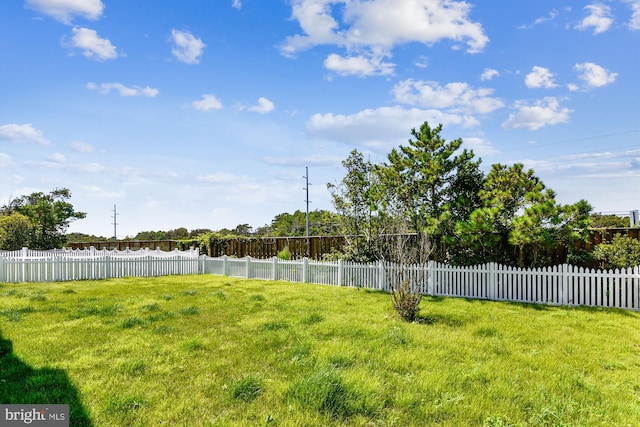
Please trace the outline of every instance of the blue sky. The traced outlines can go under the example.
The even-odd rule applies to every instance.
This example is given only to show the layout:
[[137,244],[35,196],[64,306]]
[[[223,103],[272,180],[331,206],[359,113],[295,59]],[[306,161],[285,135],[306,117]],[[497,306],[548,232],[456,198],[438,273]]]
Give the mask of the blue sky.
[[461,138],[482,160],[485,171],[494,163],[523,163],[535,171],[563,204],[587,199],[598,212],[622,212],[640,207],[640,0],[564,1],[495,1],[411,0],[135,0],[18,0],[0,2],[0,203],[30,192],[70,188],[75,209],[88,213],[87,218],[74,223],[68,230],[112,237],[113,207],[117,206],[118,237],[154,230],[234,227],[244,222],[256,227],[269,223],[277,213],[305,210],[304,173],[309,166],[311,209],[331,209],[326,183],[339,181],[344,173],[340,162],[356,147],[375,162],[384,161],[391,148],[406,143],[414,126],[443,123],[446,139]]

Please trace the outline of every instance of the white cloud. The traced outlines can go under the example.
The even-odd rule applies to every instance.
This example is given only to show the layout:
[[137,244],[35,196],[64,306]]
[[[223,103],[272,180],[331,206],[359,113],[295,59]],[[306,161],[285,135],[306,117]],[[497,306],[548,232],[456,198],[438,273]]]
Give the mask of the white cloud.
[[71,38],[71,43],[66,43],[63,39],[63,44],[73,48],[80,49],[85,57],[101,61],[108,59],[114,59],[118,56],[116,48],[108,39],[99,37],[96,31],[87,28],[75,27],[72,30],[73,34]]
[[237,105],[238,110],[246,110],[263,114],[267,114],[275,109],[275,104],[267,98],[261,97],[258,100],[258,104],[251,106],[247,106],[240,104]]
[[588,62],[585,63],[577,64],[573,67],[579,74],[579,78],[589,87],[601,87],[614,82],[618,74],[611,72],[596,64]]
[[499,77],[500,75],[499,71],[496,70],[491,68],[485,68],[482,73],[480,77],[481,81],[489,81],[493,79],[495,77]]
[[225,172],[216,172],[211,174],[196,176],[195,180],[212,188],[218,198],[227,201],[242,201],[251,203],[254,207],[256,203],[263,203],[278,200],[288,200],[292,187],[298,188],[295,184],[278,181],[269,181],[245,175],[241,175]]
[[558,11],[554,9],[549,14],[549,15],[537,18],[533,23],[534,24],[522,25],[518,26],[519,29],[521,29],[525,30],[530,29],[537,25],[540,25],[547,22],[555,20],[559,15]]
[[313,137],[326,138],[342,142],[351,145],[359,145],[369,147],[384,152],[397,145],[405,143],[409,134],[408,130],[418,126],[425,121],[432,123],[440,123],[444,126],[455,125],[466,127],[472,127],[478,125],[477,120],[469,116],[445,113],[439,110],[414,108],[408,109],[398,106],[373,109],[368,109],[349,115],[342,115],[330,113],[322,114],[314,114],[306,123],[307,130]]
[[419,68],[427,68],[429,64],[429,59],[428,57],[424,55],[420,55],[414,62],[414,65]]
[[127,97],[135,96],[154,97],[159,93],[159,90],[148,86],[143,88],[143,87],[136,86],[128,87],[119,82],[111,83],[103,83],[99,85],[91,82],[87,84],[87,89],[98,91],[103,94],[107,94],[114,90],[118,92],[120,96]]
[[95,151],[95,149],[91,144],[81,141],[72,141],[70,144],[71,149],[77,152],[84,153],[89,153]]
[[0,140],[5,140],[13,142],[33,142],[43,146],[50,144],[50,141],[43,136],[42,132],[36,129],[30,124],[25,124],[21,125],[17,124],[8,124],[0,126]]
[[454,112],[462,111],[471,114],[486,114],[496,110],[504,106],[503,102],[496,98],[490,97],[494,90],[486,88],[473,89],[466,83],[458,82],[448,83],[444,87],[435,82],[414,81],[413,78],[398,82],[392,90],[396,101],[410,105],[417,105],[422,107],[444,109],[450,109]]
[[[640,150],[625,150],[627,151],[613,152],[608,151],[602,152],[578,153],[548,158],[544,160],[525,160],[523,163],[539,172],[562,174],[565,180],[570,176],[574,180],[580,178],[593,178],[602,179],[621,178],[628,181],[640,176],[640,171],[636,167]],[[612,189],[618,187],[609,183]],[[606,190],[604,194],[609,194]]]
[[171,35],[171,40],[174,45],[172,49],[172,54],[180,61],[187,64],[197,64],[200,62],[200,58],[206,45],[202,41],[202,40],[194,36],[189,31],[180,31],[172,28]]
[[463,139],[464,143],[462,148],[465,148],[473,150],[475,154],[480,156],[487,155],[492,155],[498,153],[498,150],[488,141],[482,138],[476,137],[465,137]]
[[502,124],[502,128],[506,129],[525,128],[531,130],[536,130],[542,127],[561,123],[565,123],[569,121],[569,116],[572,111],[566,108],[560,108],[558,100],[554,97],[547,97],[543,99],[535,101],[534,105],[528,105],[521,101],[516,102],[515,106],[518,111],[510,115],[508,119]]
[[575,28],[582,30],[586,30],[593,26],[594,34],[598,34],[608,30],[613,22],[611,15],[611,8],[603,4],[597,3],[585,6],[584,8],[589,14]]
[[66,158],[65,157],[62,153],[57,152],[55,153],[50,154],[52,155],[47,156],[47,160],[54,163],[64,163],[66,162]]
[[13,164],[13,160],[11,156],[5,153],[0,153],[0,168],[5,168],[9,167]]
[[343,57],[335,53],[329,55],[324,62],[324,66],[328,69],[342,76],[355,75],[361,77],[375,75],[388,75],[393,73],[395,64],[387,62],[382,62],[382,57],[374,57],[362,55]]
[[57,20],[66,24],[69,24],[74,16],[78,16],[93,20],[100,18],[103,12],[104,6],[101,0],[25,0],[26,7],[52,17]]
[[629,4],[632,10],[632,15],[628,24],[629,28],[632,30],[640,30],[640,0],[625,0],[625,2]]
[[260,97],[256,106],[249,107],[249,111],[252,111],[257,112],[261,114],[265,114],[270,112],[274,110],[275,108],[275,104],[271,101],[266,98],[262,97]]
[[[286,56],[293,56],[302,51],[320,45],[334,45],[346,49],[348,53],[347,58],[368,57],[370,63],[372,59],[391,56],[391,49],[397,45],[415,42],[431,45],[443,40],[452,40],[456,49],[465,44],[468,52],[475,53],[483,50],[489,39],[484,32],[482,25],[469,19],[471,7],[467,2],[451,0],[382,0],[360,1],[338,0],[292,0],[292,19],[299,23],[303,33],[287,37],[281,47],[281,53]],[[339,59],[332,56],[332,61]]]
[[525,85],[529,88],[553,88],[557,86],[553,80],[554,75],[546,68],[538,66],[534,66],[532,70],[525,78]]
[[223,108],[223,104],[214,95],[210,94],[203,94],[201,100],[192,102],[191,105],[194,108],[201,111],[205,111],[218,110]]
[[242,7],[242,5],[241,0],[232,0],[232,7],[238,9],[239,11]]

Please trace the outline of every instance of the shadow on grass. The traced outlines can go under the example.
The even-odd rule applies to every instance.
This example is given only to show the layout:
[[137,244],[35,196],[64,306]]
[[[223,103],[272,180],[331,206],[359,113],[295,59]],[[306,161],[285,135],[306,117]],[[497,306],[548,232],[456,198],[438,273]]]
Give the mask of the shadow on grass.
[[[566,305],[548,304],[521,302],[515,301],[493,300],[474,298],[465,298],[465,301],[476,304],[504,304],[509,306],[513,306],[525,309],[539,311],[549,311],[553,310],[558,311],[576,311],[588,313],[613,313],[628,317],[639,317],[638,313],[628,309],[612,307],[607,307],[580,305]],[[430,297],[430,302],[438,302],[434,299],[442,297]]]
[[470,319],[461,316],[457,316],[453,314],[441,314],[421,315],[419,314],[414,321],[415,323],[429,325],[433,325],[438,324],[447,326],[455,328],[461,327],[470,322]]
[[76,390],[63,370],[50,368],[34,369],[14,355],[12,342],[4,338],[0,330],[0,403],[5,404],[69,404],[69,410],[70,426],[94,426],[82,404]]

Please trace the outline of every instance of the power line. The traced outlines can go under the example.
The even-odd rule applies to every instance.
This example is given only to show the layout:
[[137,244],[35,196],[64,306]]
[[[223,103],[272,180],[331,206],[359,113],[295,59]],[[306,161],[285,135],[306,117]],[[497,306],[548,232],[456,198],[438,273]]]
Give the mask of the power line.
[[552,146],[576,142],[579,142],[596,139],[608,137],[624,135],[640,132],[640,128],[636,130],[633,130],[599,135],[572,139],[559,141],[540,144],[535,144],[529,147],[520,147],[501,151],[504,152],[517,151],[525,149],[531,149],[539,147]]

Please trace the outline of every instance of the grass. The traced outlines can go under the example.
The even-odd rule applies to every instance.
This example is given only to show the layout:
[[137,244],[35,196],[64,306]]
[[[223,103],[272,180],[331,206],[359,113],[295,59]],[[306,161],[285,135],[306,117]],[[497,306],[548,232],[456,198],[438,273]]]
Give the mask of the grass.
[[553,307],[443,298],[424,298],[417,322],[403,323],[392,309],[390,295],[364,290],[207,276],[174,276],[45,284],[0,284],[0,403],[70,403],[71,425],[308,426],[636,426],[640,417],[640,314],[619,310]]

